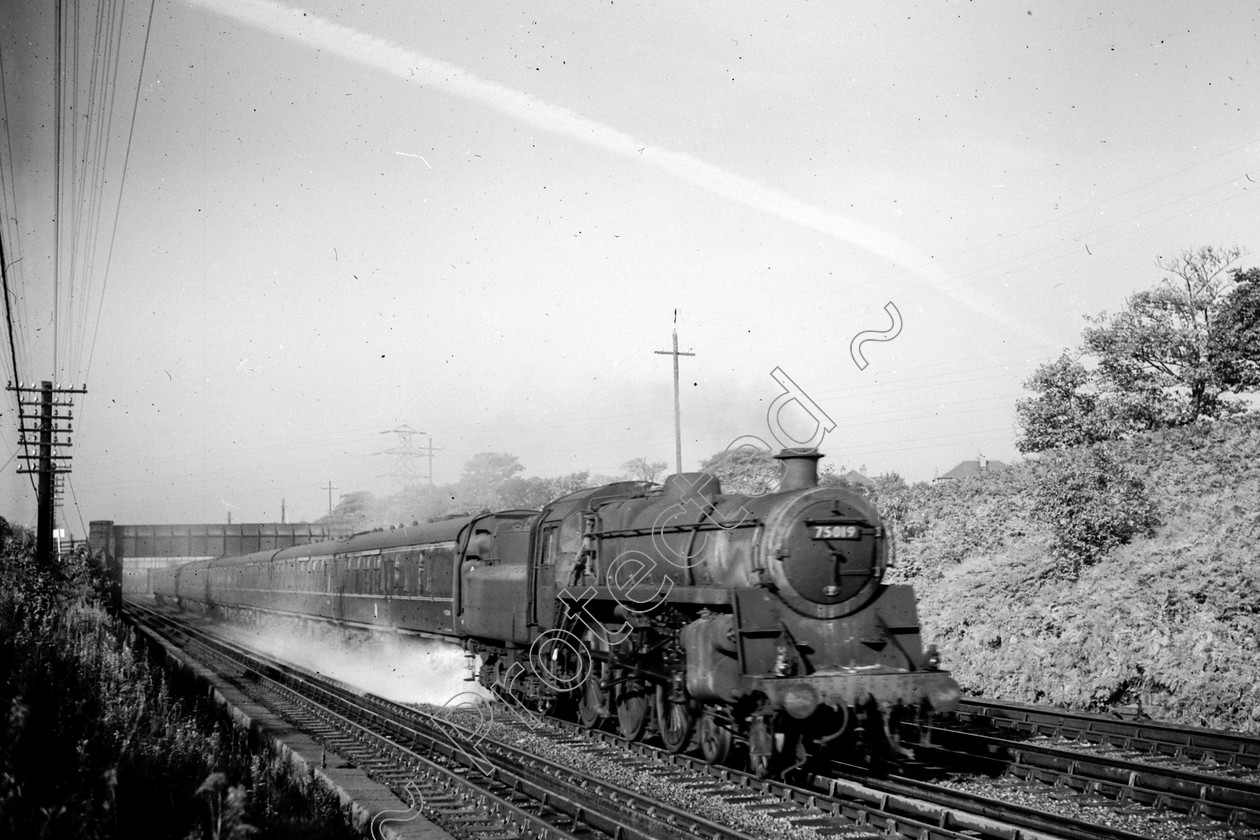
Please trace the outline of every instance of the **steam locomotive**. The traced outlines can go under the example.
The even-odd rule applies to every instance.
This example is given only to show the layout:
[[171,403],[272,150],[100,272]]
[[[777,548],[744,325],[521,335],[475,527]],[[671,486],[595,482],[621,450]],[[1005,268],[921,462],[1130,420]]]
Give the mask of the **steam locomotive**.
[[783,465],[779,491],[760,496],[723,495],[717,477],[703,473],[672,474],[661,484],[621,482],[568,494],[539,511],[509,510],[357,535],[342,540],[190,563],[154,574],[153,589],[159,600],[271,611],[346,625],[457,641],[480,662],[478,681],[507,700],[544,712],[574,716],[587,728],[613,727],[628,739],[656,737],[674,753],[696,748],[712,763],[744,761],[761,776],[800,766],[810,755],[847,749],[869,757],[904,753],[899,724],[956,708],[960,691],[932,648],[923,649],[912,587],[882,583],[892,539],[872,505],[848,489],[818,487],[816,450],[787,450],[777,456]]

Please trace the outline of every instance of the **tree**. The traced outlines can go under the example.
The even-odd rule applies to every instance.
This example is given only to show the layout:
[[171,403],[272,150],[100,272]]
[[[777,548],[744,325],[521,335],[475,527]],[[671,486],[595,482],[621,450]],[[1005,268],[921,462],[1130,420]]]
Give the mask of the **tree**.
[[1114,436],[1114,425],[1100,406],[1100,397],[1090,390],[1090,374],[1074,355],[1065,351],[1058,360],[1041,365],[1031,377],[1022,384],[1025,389],[1036,392],[1038,396],[1017,401],[1016,412],[1023,434],[1017,441],[1017,448],[1024,453],[1081,445],[1108,439]]
[[[1016,444],[1022,452],[1044,451],[1113,439],[1129,433],[1186,424],[1201,417],[1216,418],[1245,411],[1246,404],[1226,397],[1260,389],[1260,270],[1230,268],[1242,255],[1241,249],[1205,247],[1156,263],[1167,273],[1157,287],[1131,295],[1122,311],[1089,319],[1081,349],[1041,366],[1023,386],[1038,396],[1017,402],[1016,411],[1024,434]],[[1097,366],[1089,371],[1079,359],[1087,355],[1097,360]]]
[[317,521],[356,530],[363,530],[378,524],[380,507],[374,495],[368,491],[355,491],[341,495],[336,506],[333,510],[331,516],[320,517]]
[[1244,270],[1234,270],[1231,276],[1235,284],[1229,292],[1218,318],[1218,350],[1229,378],[1236,380],[1249,390],[1260,389],[1260,267]]
[[701,463],[701,470],[714,475],[720,480],[723,492],[759,495],[777,490],[781,475],[781,462],[774,459],[769,451],[753,447],[742,447],[717,453]]
[[637,457],[626,462],[621,466],[631,478],[647,482],[656,482],[659,476],[669,467],[665,461],[649,461],[643,457]]
[[[1238,308],[1232,300],[1235,289],[1227,289],[1231,265],[1242,257],[1241,249],[1207,247],[1156,262],[1167,274],[1156,288],[1136,293],[1128,299],[1124,310],[1109,318],[1105,313],[1090,321],[1095,325],[1084,330],[1084,349],[1099,358],[1098,376],[1106,389],[1137,398],[1129,422],[1139,428],[1182,425],[1201,417],[1215,418],[1242,410],[1238,403],[1224,400],[1222,396],[1255,388],[1242,373],[1248,360],[1235,357],[1247,347],[1233,347],[1226,339],[1231,325],[1228,313]],[[1239,288],[1250,289],[1250,282]]]
[[498,497],[502,507],[511,508],[539,509],[560,497],[592,485],[589,471],[580,471],[553,478],[526,478],[515,476],[506,480],[499,486]]
[[498,492],[502,484],[524,470],[517,456],[506,453],[484,452],[475,455],[465,464],[456,494],[461,503],[473,509],[500,507]]
[[583,470],[545,480],[547,489],[550,494],[549,501],[585,488],[593,486],[599,483],[592,480],[589,470]]

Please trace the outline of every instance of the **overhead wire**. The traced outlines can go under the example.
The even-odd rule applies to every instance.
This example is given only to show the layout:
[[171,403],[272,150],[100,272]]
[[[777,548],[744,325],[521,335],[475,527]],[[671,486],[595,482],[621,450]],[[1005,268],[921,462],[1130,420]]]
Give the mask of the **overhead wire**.
[[6,331],[10,354],[0,353],[9,381],[16,384],[20,381],[20,370],[18,347],[20,340],[16,334],[12,310],[13,301],[23,299],[16,291],[22,286],[20,279],[22,271],[21,243],[18,228],[16,181],[13,164],[13,148],[9,114],[8,92],[5,67],[5,51],[0,49],[0,108],[3,118],[5,161],[0,173],[3,188],[0,192],[0,211],[3,215],[0,225],[0,261],[3,265],[6,323]]
[[[126,0],[98,0],[90,12],[79,0],[55,0],[43,21],[51,20],[51,163],[51,282],[40,290],[51,298],[51,306],[39,319],[46,326],[44,352],[51,361],[51,379],[57,384],[86,384],[98,335],[122,210],[156,3],[150,0],[121,164],[117,161],[119,90],[128,87],[121,81],[128,22]],[[0,48],[0,107],[3,111],[3,137],[0,142],[0,267],[3,271],[4,316],[7,348],[0,350],[1,368],[17,387],[33,374],[30,297],[22,262],[18,172],[11,121],[8,50]],[[15,389],[10,398],[16,414],[22,414],[23,394]],[[111,207],[115,218],[104,219]]]
[[89,84],[89,111],[95,118],[91,134],[86,133],[85,144],[91,143],[94,158],[102,163],[93,167],[91,189],[86,172],[80,179],[81,194],[80,203],[87,205],[83,263],[92,270],[85,271],[84,285],[72,318],[76,328],[70,371],[83,371],[83,346],[91,320],[90,309],[97,277],[97,248],[101,231],[100,223],[106,188],[107,163],[110,159],[110,148],[114,133],[112,128],[121,55],[122,17],[126,6],[111,4],[98,5],[96,32],[97,51],[104,56],[101,62],[94,63]]
[[77,499],[77,493],[75,490],[69,474],[66,475],[66,485],[70,491],[76,513],[79,520],[82,533],[86,536],[89,532],[88,528],[84,522],[81,509]]
[[138,75],[119,185],[105,264],[102,274],[101,301],[94,324],[84,374],[85,382],[90,372],[96,343],[100,327],[100,320],[110,276],[110,272],[122,206],[133,143],[145,68],[153,25],[153,19],[156,0],[150,0]]

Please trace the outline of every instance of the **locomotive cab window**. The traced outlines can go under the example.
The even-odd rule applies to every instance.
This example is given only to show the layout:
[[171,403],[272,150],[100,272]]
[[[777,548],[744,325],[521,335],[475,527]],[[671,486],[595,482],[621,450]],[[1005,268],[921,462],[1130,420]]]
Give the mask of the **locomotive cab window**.
[[542,540],[542,548],[540,558],[540,564],[545,565],[553,565],[557,559],[558,547],[558,528],[553,525],[546,527],[543,533]]
[[566,517],[562,522],[559,530],[556,573],[555,578],[557,582],[563,584],[571,581],[581,548],[582,528],[582,514],[581,510],[575,510]]

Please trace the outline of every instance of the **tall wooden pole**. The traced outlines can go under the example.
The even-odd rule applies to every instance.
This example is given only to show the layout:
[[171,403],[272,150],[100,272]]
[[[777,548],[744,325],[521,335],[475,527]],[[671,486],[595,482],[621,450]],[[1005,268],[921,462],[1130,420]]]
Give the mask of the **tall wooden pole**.
[[676,473],[682,473],[682,466],[681,429],[680,410],[680,379],[679,356],[695,356],[694,352],[680,352],[678,348],[678,339],[677,330],[675,325],[672,338],[672,350],[666,351],[653,351],[656,354],[673,356],[674,394],[675,433],[676,445]]
[[51,381],[42,381],[40,388],[39,465],[37,527],[37,554],[39,561],[47,568],[52,566],[53,550],[53,532],[55,523],[53,490],[55,462],[53,455],[53,386]]

